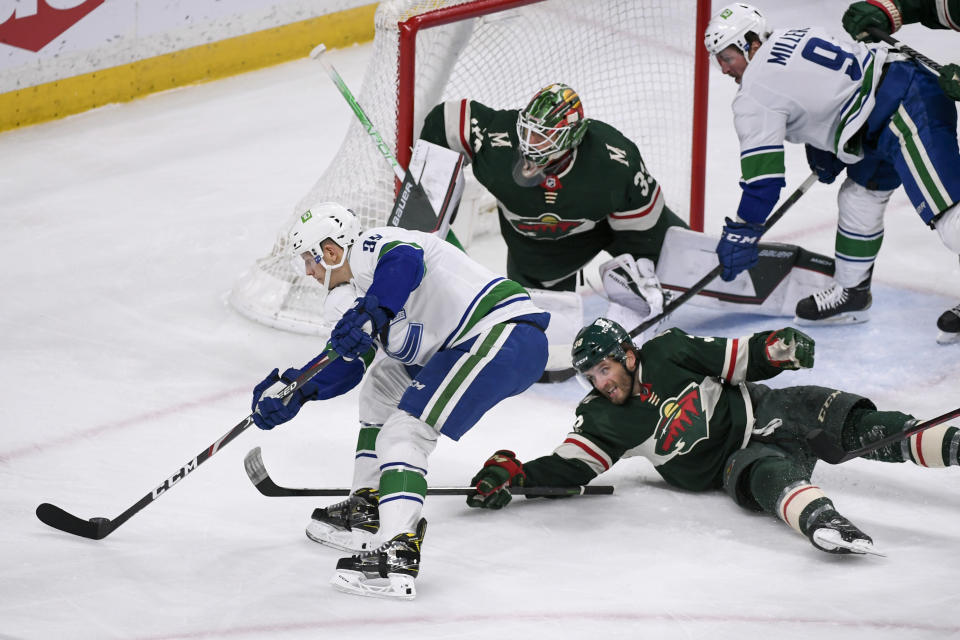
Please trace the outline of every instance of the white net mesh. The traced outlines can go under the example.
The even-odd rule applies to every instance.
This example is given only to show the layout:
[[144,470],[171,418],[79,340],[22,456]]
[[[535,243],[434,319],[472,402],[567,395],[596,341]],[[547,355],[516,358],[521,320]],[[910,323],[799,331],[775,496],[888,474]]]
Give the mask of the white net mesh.
[[[546,0],[530,5],[423,30],[417,36],[414,136],[430,108],[446,99],[471,98],[494,108],[522,108],[539,88],[554,82],[564,82],[579,92],[587,117],[602,120],[618,128],[638,145],[650,172],[661,182],[669,206],[682,217],[687,217],[689,204],[694,55],[699,38],[696,29],[696,3],[667,0],[592,0],[585,2]],[[357,212],[364,228],[383,225],[394,201],[394,173],[358,120],[350,127],[335,160],[291,214],[297,215],[317,200],[337,200]],[[232,306],[255,320],[289,330],[317,333],[320,298],[316,283],[294,272],[284,254],[283,237],[279,237],[270,255],[260,260],[238,280],[229,298]],[[358,100],[388,145],[395,149],[397,134],[397,95],[398,21],[441,7],[479,4],[472,0],[389,0],[378,6],[372,57],[365,74]],[[480,197],[467,191],[454,229],[467,241],[476,228],[496,228],[496,224],[477,223],[477,214],[468,210]]]

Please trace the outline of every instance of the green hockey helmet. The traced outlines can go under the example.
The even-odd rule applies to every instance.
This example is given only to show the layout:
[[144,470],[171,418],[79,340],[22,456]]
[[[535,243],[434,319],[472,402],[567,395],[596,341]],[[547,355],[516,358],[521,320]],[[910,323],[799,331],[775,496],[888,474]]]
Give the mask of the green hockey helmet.
[[578,94],[566,84],[556,83],[541,89],[520,113],[517,122],[517,133],[519,140],[519,149],[524,158],[541,167],[548,164],[579,144],[587,130],[587,121],[584,117],[583,107]]
[[629,334],[619,323],[600,317],[579,331],[574,341],[571,352],[572,364],[579,373],[583,374],[607,357],[611,357],[626,366],[626,347],[636,349]]

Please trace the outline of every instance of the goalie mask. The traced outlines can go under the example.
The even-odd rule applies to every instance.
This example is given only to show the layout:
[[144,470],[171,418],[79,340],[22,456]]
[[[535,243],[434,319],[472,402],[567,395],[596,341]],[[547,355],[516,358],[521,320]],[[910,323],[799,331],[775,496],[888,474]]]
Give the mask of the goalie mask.
[[[331,271],[340,267],[346,262],[350,249],[359,238],[361,233],[360,223],[352,211],[335,202],[322,202],[310,207],[295,220],[288,233],[287,240],[291,254],[298,259],[308,252],[315,262],[323,266],[325,271],[324,288],[329,289]],[[340,260],[335,264],[329,264],[324,261],[322,246],[323,240],[331,240],[344,250]]]
[[766,19],[758,9],[745,3],[733,3],[725,7],[711,19],[705,31],[704,42],[706,49],[713,55],[717,55],[729,46],[734,45],[746,56],[750,46],[750,42],[747,38],[747,33],[754,33],[760,42],[764,42],[769,35]]
[[572,88],[564,84],[556,83],[541,89],[518,115],[517,132],[520,156],[514,172],[519,184],[523,180],[537,184],[542,177],[543,169],[561,158],[580,143],[587,130],[587,122],[579,96]]
[[571,353],[572,365],[582,375],[606,358],[611,357],[626,367],[626,352],[625,347],[636,348],[630,336],[624,328],[616,322],[600,317],[579,331],[574,341]]

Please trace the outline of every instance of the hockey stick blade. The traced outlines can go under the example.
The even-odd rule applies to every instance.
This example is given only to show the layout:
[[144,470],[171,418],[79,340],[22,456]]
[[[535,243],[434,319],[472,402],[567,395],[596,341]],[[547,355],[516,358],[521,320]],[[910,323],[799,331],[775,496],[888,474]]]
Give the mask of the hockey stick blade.
[[[351,488],[291,488],[277,485],[270,477],[263,462],[260,446],[249,451],[244,460],[244,467],[251,481],[261,494],[271,497],[347,496],[351,494]],[[570,487],[511,487],[510,492],[514,495],[523,495],[532,497],[543,496],[609,495],[614,492],[614,487],[609,485],[583,485]],[[427,495],[470,495],[475,492],[475,487],[428,487]]]
[[[629,332],[630,338],[635,338],[662,321],[680,306],[703,290],[716,278],[722,273],[722,265],[718,265],[683,293],[674,298],[665,305],[661,313],[648,319]],[[816,172],[810,174],[798,188],[782,203],[778,209],[771,214],[764,225],[763,235],[788,211],[803,194],[807,192],[818,179]]]
[[109,535],[115,527],[109,518],[93,518],[89,520],[83,520],[50,503],[41,503],[36,510],[36,514],[39,519],[49,526],[74,535],[95,540],[100,540]]
[[[43,503],[36,508],[36,515],[41,522],[66,533],[94,540],[102,540],[138,512],[164,494],[254,423],[252,413],[209,446],[196,455],[173,474],[114,519],[99,517],[84,520],[50,503]],[[331,350],[327,356],[319,360],[296,380],[284,387],[276,396],[287,402],[295,391],[340,356]]]
[[822,429],[814,429],[809,432],[806,437],[808,444],[818,458],[830,464],[839,464],[865,455],[885,446],[895,443],[925,430],[956,418],[960,418],[960,407],[954,410],[932,419],[916,423],[902,431],[888,436],[857,449],[846,451],[837,443]]

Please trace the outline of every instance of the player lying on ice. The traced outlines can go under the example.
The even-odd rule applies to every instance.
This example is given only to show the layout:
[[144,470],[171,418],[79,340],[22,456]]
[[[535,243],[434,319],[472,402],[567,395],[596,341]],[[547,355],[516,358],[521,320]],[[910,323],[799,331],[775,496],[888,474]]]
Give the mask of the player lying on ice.
[[[292,419],[307,401],[328,399],[350,390],[365,377],[359,400],[360,429],[352,494],[345,502],[315,511],[306,533],[314,540],[341,549],[361,552],[340,560],[331,584],[339,590],[368,596],[414,598],[426,521],[420,517],[427,489],[427,460],[441,434],[457,441],[484,413],[505,398],[521,393],[542,375],[547,358],[546,328],[550,317],[535,306],[522,286],[487,270],[458,249],[431,234],[392,227],[375,228],[363,233],[354,214],[335,202],[312,206],[294,224],[287,238],[293,254],[303,261],[305,271],[330,292],[324,302],[324,317],[336,323],[324,351],[302,369],[274,370],[253,390],[253,421],[264,430]],[[334,360],[295,392],[287,405],[272,395],[328,354]],[[373,360],[379,346],[385,357]]]
[[[511,451],[501,450],[492,455],[472,480],[477,492],[466,499],[471,507],[499,509],[511,501],[510,486],[573,486],[586,484],[625,456],[645,456],[667,483],[686,490],[701,491],[723,488],[737,504],[747,509],[771,513],[808,538],[817,549],[833,553],[875,553],[872,539],[838,513],[830,499],[809,480],[817,460],[804,438],[808,430],[821,427],[848,451],[903,430],[915,418],[900,412],[878,411],[871,400],[848,392],[815,386],[799,386],[773,389],[753,381],[769,379],[783,371],[813,367],[814,341],[792,327],[736,339],[689,336],[675,327],[636,348],[622,326],[601,317],[580,331],[572,349],[573,364],[594,388],[578,405],[573,430],[553,453],[522,464]],[[959,464],[960,428],[940,424],[866,456],[884,462],[912,461],[921,466],[940,467]]]

